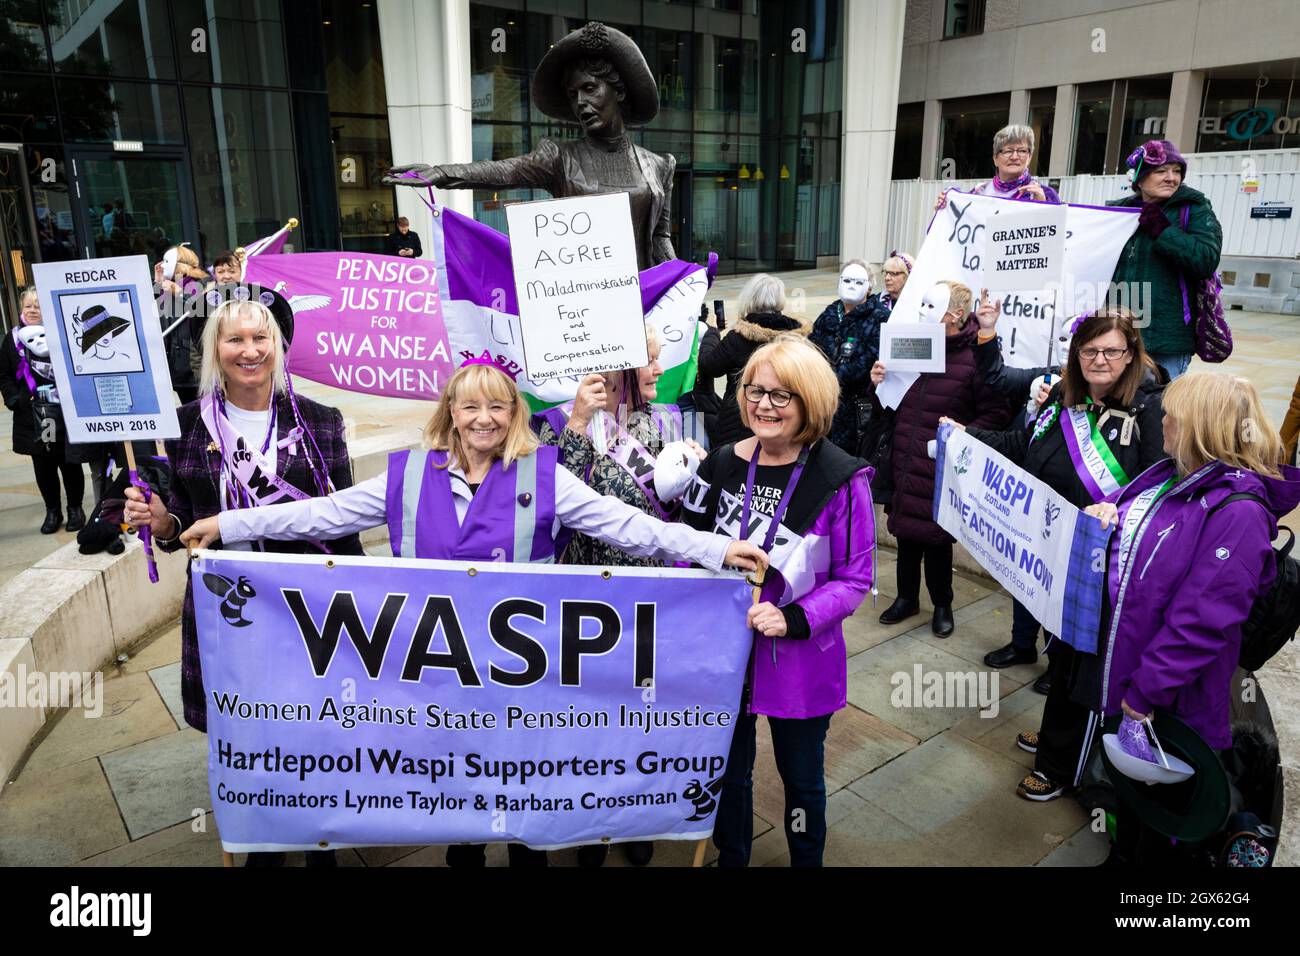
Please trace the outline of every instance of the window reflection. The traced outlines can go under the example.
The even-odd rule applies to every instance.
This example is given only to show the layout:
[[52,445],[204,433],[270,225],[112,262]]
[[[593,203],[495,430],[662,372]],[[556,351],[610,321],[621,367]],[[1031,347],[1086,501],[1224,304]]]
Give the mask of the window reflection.
[[48,4],[51,46],[56,69],[64,73],[99,74],[156,79],[170,79],[176,75],[168,23],[166,0],[59,0]]
[[283,28],[279,0],[173,0],[176,44],[180,52],[181,78],[188,81],[265,86],[286,86]]

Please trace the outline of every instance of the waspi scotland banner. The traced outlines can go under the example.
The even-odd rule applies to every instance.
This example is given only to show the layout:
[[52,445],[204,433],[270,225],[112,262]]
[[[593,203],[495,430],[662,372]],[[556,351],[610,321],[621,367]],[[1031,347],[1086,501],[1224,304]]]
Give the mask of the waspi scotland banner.
[[744,622],[752,591],[737,574],[694,570],[530,566],[351,557],[293,556],[203,551],[192,569],[207,708],[210,792],[224,848],[232,852],[434,843],[520,841],[537,848],[632,839],[701,839],[711,832],[752,637]]
[[1052,634],[1080,651],[1096,652],[1100,621],[1106,546],[1111,531],[1103,531],[1098,520],[1085,515],[1067,500],[990,447],[946,423],[938,431],[933,520],[949,533]]

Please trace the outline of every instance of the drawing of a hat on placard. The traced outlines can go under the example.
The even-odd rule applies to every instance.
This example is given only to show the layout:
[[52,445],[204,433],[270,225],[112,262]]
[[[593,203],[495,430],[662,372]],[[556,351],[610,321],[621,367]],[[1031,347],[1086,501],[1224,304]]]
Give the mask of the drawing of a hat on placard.
[[74,318],[74,323],[79,329],[77,343],[84,357],[93,351],[95,358],[106,360],[114,356],[113,340],[124,331],[130,328],[130,320],[111,314],[103,305],[93,305]]

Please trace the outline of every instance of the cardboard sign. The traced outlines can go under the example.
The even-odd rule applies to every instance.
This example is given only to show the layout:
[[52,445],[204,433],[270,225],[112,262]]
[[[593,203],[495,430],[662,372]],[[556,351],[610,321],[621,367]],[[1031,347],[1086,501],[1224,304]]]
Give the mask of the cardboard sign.
[[903,323],[887,322],[880,326],[880,360],[888,372],[932,372],[943,373],[946,368],[946,330],[943,324],[930,322],[924,323]]
[[180,437],[163,337],[154,296],[151,271],[145,255],[92,260],[36,264],[32,265],[69,441],[73,443],[164,439]]
[[1058,204],[1020,202],[999,204],[988,219],[983,256],[983,287],[994,293],[1043,288],[1060,282],[1064,264],[1066,206]]
[[648,352],[629,197],[622,192],[511,205],[506,209],[526,371],[534,382],[648,365]]

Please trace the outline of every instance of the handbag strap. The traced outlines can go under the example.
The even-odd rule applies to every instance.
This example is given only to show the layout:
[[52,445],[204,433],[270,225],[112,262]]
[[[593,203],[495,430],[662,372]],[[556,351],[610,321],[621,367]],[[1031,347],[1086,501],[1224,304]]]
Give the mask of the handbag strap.
[[[1188,291],[1185,277],[1181,269],[1179,271],[1179,282],[1182,296],[1184,319],[1185,325],[1191,323],[1192,318],[1190,309]],[[1184,232],[1188,232],[1188,227],[1190,212],[1190,206],[1184,205],[1180,213],[1180,225]]]

